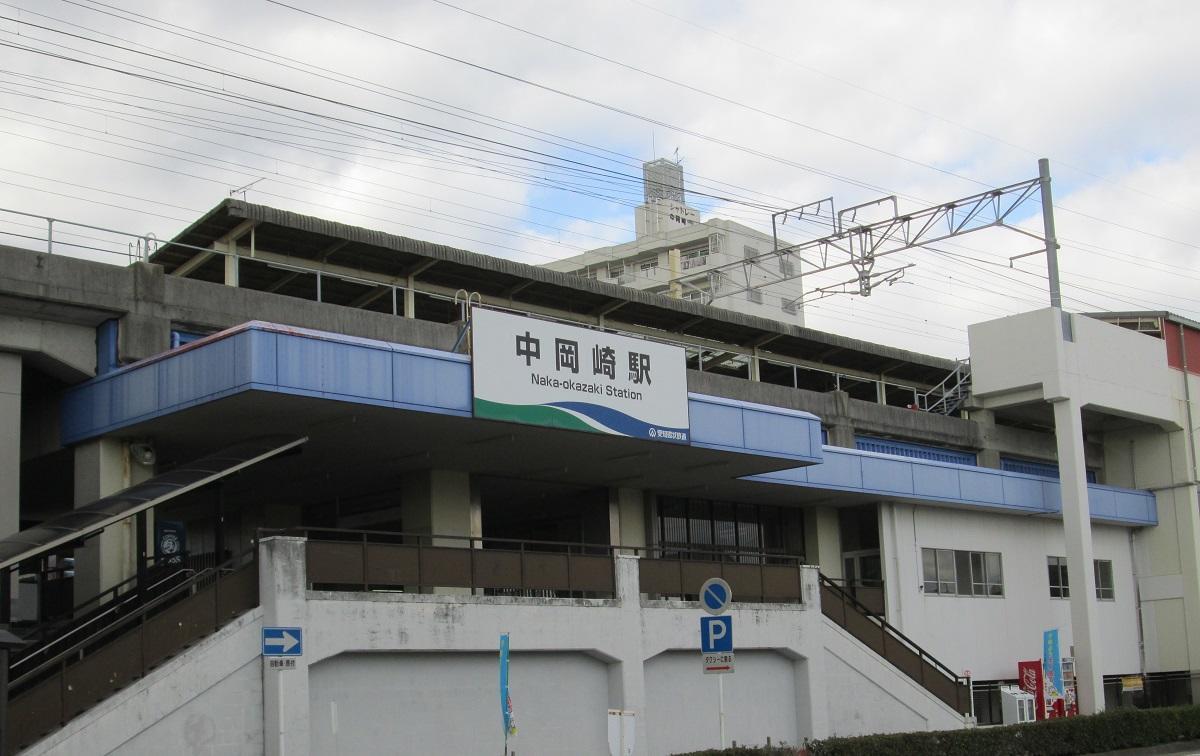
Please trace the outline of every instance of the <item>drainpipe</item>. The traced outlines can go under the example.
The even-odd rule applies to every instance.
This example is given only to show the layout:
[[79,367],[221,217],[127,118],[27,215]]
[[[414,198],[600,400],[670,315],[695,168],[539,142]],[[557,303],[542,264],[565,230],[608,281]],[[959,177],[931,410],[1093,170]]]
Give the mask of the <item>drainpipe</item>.
[[1186,344],[1184,336],[1184,324],[1178,324],[1179,342],[1184,382],[1185,406],[1186,417],[1185,422],[1185,428],[1187,436],[1191,463],[1191,475],[1193,483],[1200,478],[1197,468],[1197,461],[1192,414],[1192,401],[1190,391],[1190,382]]
[[1139,655],[1139,671],[1144,680],[1146,671],[1144,631],[1138,573],[1136,565],[1135,542],[1135,531],[1130,529],[1128,535],[1129,550],[1131,561],[1131,567],[1135,596],[1136,619]]

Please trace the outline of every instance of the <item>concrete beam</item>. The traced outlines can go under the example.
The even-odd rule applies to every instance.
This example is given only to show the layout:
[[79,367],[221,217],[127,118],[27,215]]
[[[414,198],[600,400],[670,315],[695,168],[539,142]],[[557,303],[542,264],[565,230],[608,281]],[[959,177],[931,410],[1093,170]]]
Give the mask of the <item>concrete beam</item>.
[[[50,320],[0,314],[0,351],[40,356],[43,369],[57,377],[72,381],[94,376],[96,368],[96,327],[54,322]],[[47,360],[57,363],[57,369],[44,365]]]
[[186,277],[201,267],[218,253],[211,251],[197,252],[193,257],[178,266],[172,271],[171,275],[182,277]]

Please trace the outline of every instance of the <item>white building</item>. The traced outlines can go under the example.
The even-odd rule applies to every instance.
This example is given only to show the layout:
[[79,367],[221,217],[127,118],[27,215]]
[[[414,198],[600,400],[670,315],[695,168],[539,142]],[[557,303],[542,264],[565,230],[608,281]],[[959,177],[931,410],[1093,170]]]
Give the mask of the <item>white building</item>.
[[[0,516],[0,568],[19,577],[11,606],[13,630],[36,641],[13,657],[8,742],[30,754],[161,753],[164,742],[219,753],[276,754],[482,752],[502,746],[496,661],[499,633],[510,633],[517,753],[609,754],[610,710],[634,715],[635,754],[663,754],[719,745],[718,682],[700,670],[698,585],[716,575],[732,584],[736,672],[723,680],[727,739],[745,743],[970,725],[998,721],[999,686],[1017,678],[1017,661],[1041,658],[1042,631],[1057,628],[1076,661],[1083,710],[1191,701],[1200,660],[1200,530],[1194,433],[1200,327],[1165,313],[1115,314],[1108,319],[1043,310],[970,326],[971,396],[961,417],[908,409],[959,367],[946,360],[228,199],[145,262],[121,267],[15,248],[0,248]],[[593,406],[591,389],[645,369],[664,404],[687,405],[683,426],[631,425],[621,404]],[[489,342],[499,364],[463,329],[462,288],[521,327]],[[485,391],[533,383],[505,376],[551,376],[578,393],[578,401],[504,404]],[[297,657],[264,657],[264,628],[298,628]],[[613,372],[603,368],[589,340],[614,344]],[[1127,677],[1143,679],[1144,692],[1121,692]]]
[[772,252],[777,245],[773,237],[733,221],[718,219],[701,220],[698,212],[686,204],[681,165],[661,158],[643,165],[645,203],[635,209],[636,238],[632,242],[600,248],[544,265],[549,269],[732,310],[737,312],[803,326],[800,278],[777,282],[773,273],[795,276],[798,259],[780,257],[765,263],[779,270],[746,273],[739,268],[735,273],[717,268]]

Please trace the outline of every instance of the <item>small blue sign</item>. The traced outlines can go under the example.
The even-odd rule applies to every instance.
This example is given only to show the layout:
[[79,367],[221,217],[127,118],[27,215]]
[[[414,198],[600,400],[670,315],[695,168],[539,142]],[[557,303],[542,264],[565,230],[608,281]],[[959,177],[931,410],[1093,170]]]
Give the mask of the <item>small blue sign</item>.
[[302,640],[302,629],[298,627],[263,627],[262,632],[262,655],[274,657],[297,657],[302,656],[303,649]]
[[733,653],[732,616],[709,616],[700,618],[701,653]]

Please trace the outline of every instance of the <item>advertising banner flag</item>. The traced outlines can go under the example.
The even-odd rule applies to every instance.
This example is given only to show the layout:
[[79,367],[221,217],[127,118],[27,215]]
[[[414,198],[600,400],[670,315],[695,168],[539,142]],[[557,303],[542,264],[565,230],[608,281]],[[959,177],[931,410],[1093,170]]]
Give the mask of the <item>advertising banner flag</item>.
[[1044,631],[1043,644],[1043,672],[1046,683],[1046,698],[1051,701],[1064,697],[1063,673],[1060,654],[1059,633],[1058,628]]
[[500,635],[499,657],[500,661],[499,673],[500,691],[500,700],[505,740],[511,735],[515,735],[517,731],[509,688],[509,645],[510,641],[508,632]]

